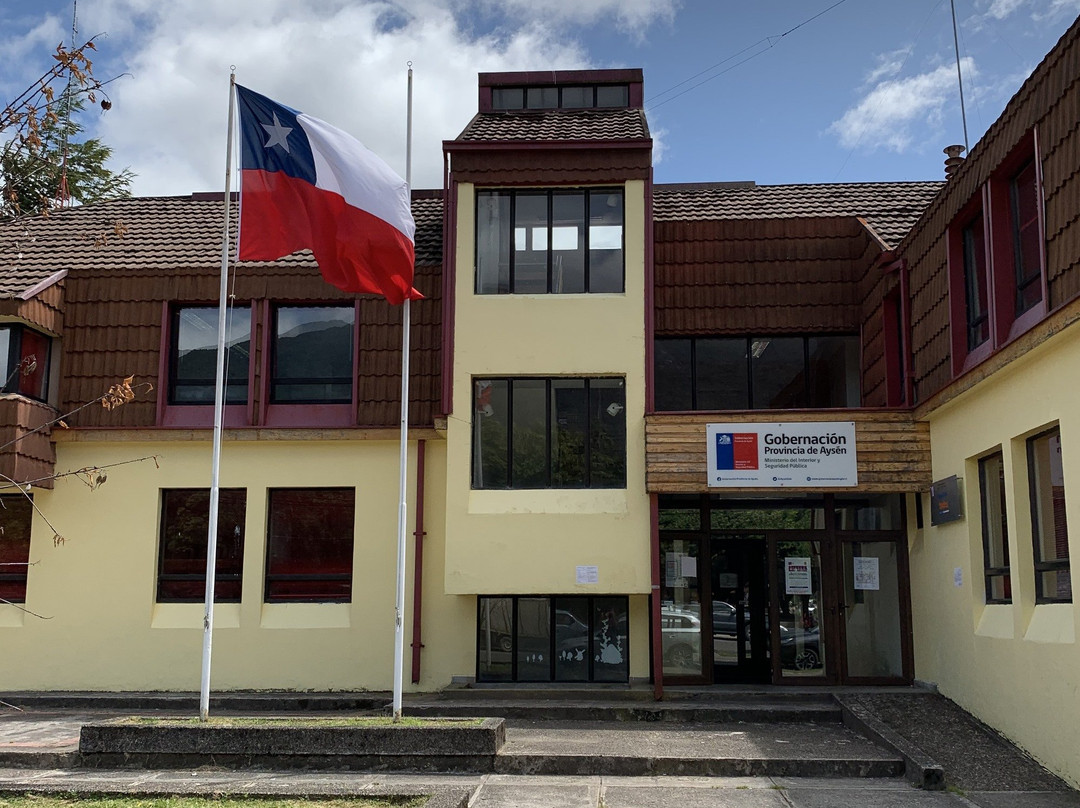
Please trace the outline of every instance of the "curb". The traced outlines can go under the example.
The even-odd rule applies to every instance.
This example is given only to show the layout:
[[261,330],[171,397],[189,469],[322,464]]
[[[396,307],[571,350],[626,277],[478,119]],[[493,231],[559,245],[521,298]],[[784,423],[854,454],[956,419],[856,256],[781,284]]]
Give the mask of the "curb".
[[946,786],[944,768],[914,744],[902,737],[889,727],[868,709],[858,704],[850,703],[838,694],[834,694],[834,698],[841,708],[844,726],[848,727],[901,756],[905,765],[905,777],[916,786],[926,790],[944,790]]

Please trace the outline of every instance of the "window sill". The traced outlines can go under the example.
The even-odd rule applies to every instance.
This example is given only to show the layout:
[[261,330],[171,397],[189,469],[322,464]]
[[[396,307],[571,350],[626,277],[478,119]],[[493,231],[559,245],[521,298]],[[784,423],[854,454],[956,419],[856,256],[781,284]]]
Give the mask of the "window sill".
[[263,603],[260,627],[268,629],[306,629],[347,628],[351,626],[350,612],[351,603]]
[[628,495],[626,489],[525,489],[519,490],[470,490],[468,512],[474,514],[623,514],[628,513]]
[[977,622],[975,635],[1000,639],[1013,639],[1015,635],[1014,617],[1012,604],[991,603],[993,604],[986,604]]
[[[205,609],[204,603],[155,603],[151,620],[151,629],[202,629]],[[214,628],[240,628],[240,603],[214,603]]]
[[355,407],[351,404],[273,404],[267,406],[263,425],[269,427],[308,427],[319,428],[356,426]]
[[[166,427],[195,428],[212,428],[214,424],[214,405],[195,404],[197,405],[166,405],[162,411],[161,426]],[[224,426],[231,428],[248,426],[247,405],[226,405],[223,415]]]
[[1073,603],[1036,604],[1024,636],[1024,640],[1037,643],[1056,644],[1075,644],[1074,608]]

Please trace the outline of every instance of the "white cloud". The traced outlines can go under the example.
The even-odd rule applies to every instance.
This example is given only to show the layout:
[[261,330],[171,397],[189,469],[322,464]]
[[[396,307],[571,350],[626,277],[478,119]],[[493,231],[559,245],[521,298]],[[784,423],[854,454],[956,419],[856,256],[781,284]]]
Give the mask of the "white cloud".
[[865,81],[865,86],[870,86],[884,79],[892,78],[900,72],[913,49],[909,46],[893,51],[878,55],[878,64],[868,75]]
[[[648,27],[659,22],[672,23],[682,0],[484,0],[483,7],[488,11],[497,11],[513,19],[536,22],[555,27],[614,23],[616,28],[640,38]],[[461,0],[466,7],[470,0]]]
[[1073,16],[1080,12],[1080,0],[1050,0],[1048,7],[1045,9],[1037,10],[1032,13],[1032,17],[1036,22],[1055,21],[1064,16]]
[[[927,128],[932,132],[940,128],[948,104],[958,105],[958,98],[955,67],[944,65],[927,72],[907,78],[884,81],[873,87],[859,102],[831,124],[828,131],[837,136],[842,147],[850,149],[858,147],[868,152],[883,148],[899,153],[905,152],[918,140],[924,140]],[[966,81],[978,76],[973,59],[963,58],[960,63]]]
[[1027,2],[1027,0],[992,0],[985,14],[997,20],[1003,20],[1010,16]]

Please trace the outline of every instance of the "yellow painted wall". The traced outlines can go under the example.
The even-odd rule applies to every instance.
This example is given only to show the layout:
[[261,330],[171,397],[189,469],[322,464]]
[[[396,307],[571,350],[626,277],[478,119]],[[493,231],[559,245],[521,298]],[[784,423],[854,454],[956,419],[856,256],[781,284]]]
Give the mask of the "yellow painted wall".
[[[625,186],[625,293],[565,295],[475,295],[475,188],[469,184],[457,185],[456,299],[453,387],[454,410],[447,427],[446,592],[458,594],[646,594],[650,591],[649,510],[644,485],[644,319],[645,219],[644,182],[632,181]],[[472,379],[485,376],[603,376],[625,376],[626,403],[627,487],[620,490],[471,490]],[[631,625],[641,627],[631,638],[631,676],[648,676],[647,600],[632,598]],[[576,569],[579,565],[598,567],[598,584],[577,584]]]
[[[398,444],[364,440],[324,442],[225,442],[222,461],[222,486],[248,489],[242,603],[216,606],[212,685],[215,690],[272,688],[388,690],[392,687],[396,545]],[[111,468],[106,483],[93,492],[72,476],[58,481],[54,490],[33,492],[41,514],[34,517],[26,607],[46,620],[0,604],[0,689],[198,690],[200,680],[202,604],[155,604],[160,488],[209,486],[209,441],[146,443],[65,442],[58,445],[57,470],[109,464],[153,454],[159,459]],[[267,487],[356,486],[356,510],[352,602],[347,604],[266,604],[262,603]],[[418,689],[430,690],[446,685],[453,675],[473,672],[475,599],[443,596],[444,560],[443,512],[445,448],[441,441],[427,441],[427,488],[422,679]],[[416,443],[410,445],[408,590],[406,600],[406,686],[409,690]],[[67,539],[58,547],[46,519]]]
[[[927,512],[925,528],[912,531],[910,546],[916,676],[938,684],[941,691],[1026,748],[1040,761],[1075,784],[1080,784],[1080,651],[1077,635],[1080,615],[1076,600],[1080,595],[1076,565],[1080,562],[1080,369],[1080,329],[1074,326],[933,413],[930,419],[934,480],[955,474],[963,478],[965,518],[957,523],[932,528]],[[1035,605],[1032,538],[1025,439],[1055,424],[1060,424],[1067,514],[1073,570],[1074,603]],[[977,460],[999,447],[1003,450],[1007,495],[1007,518],[1013,603],[1008,605],[985,604],[978,470]],[[955,585],[955,570],[960,570],[961,586]]]

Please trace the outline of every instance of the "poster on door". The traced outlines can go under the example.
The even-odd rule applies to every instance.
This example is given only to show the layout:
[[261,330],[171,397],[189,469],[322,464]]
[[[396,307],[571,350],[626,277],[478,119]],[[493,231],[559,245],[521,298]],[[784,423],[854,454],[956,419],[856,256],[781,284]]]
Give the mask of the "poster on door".
[[790,595],[813,595],[812,588],[810,558],[796,557],[785,557],[785,594]]
[[879,561],[878,557],[853,557],[853,577],[855,590],[880,590]]
[[826,487],[849,487],[858,485],[855,428],[854,422],[794,422],[790,423],[727,423],[707,424],[707,481],[709,487],[757,487],[770,488],[793,487],[819,488]]

